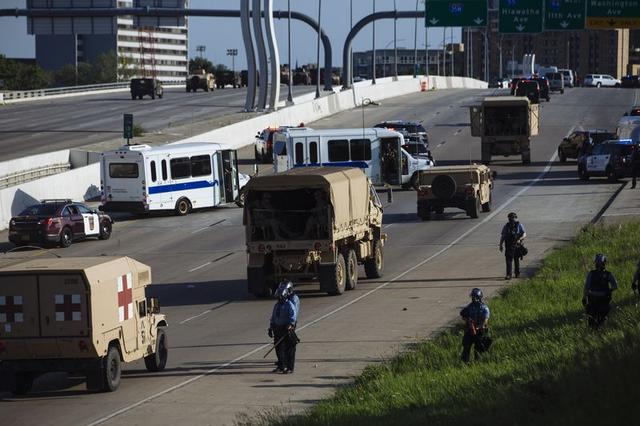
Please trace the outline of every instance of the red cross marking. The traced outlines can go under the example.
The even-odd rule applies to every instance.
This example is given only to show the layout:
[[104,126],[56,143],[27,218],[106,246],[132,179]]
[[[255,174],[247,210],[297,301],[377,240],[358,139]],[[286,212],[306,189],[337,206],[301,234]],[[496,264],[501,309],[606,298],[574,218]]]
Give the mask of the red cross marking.
[[132,283],[129,283],[127,274],[120,276],[122,283],[122,290],[118,292],[118,304],[119,308],[123,308],[124,312],[124,318],[120,320],[126,320],[130,318],[129,311],[129,305],[133,303],[132,292]]
[[63,295],[63,304],[56,303],[55,305],[56,313],[64,313],[64,321],[73,321],[73,312],[81,312],[81,303],[72,303],[72,295]]
[[6,296],[6,302],[4,305],[0,305],[0,314],[6,314],[6,323],[15,323],[15,314],[23,314],[23,304],[15,304],[14,300],[14,296]]

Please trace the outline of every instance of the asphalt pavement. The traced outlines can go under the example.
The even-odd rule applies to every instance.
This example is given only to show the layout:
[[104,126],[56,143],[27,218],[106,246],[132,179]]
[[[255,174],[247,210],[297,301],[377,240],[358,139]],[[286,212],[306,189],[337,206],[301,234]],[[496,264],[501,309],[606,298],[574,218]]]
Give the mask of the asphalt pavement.
[[[605,179],[577,180],[575,162],[558,163],[555,153],[559,141],[573,129],[596,127],[615,128],[616,121],[631,104],[637,91],[617,89],[570,89],[541,105],[541,132],[532,142],[532,164],[524,167],[516,157],[495,158],[492,168],[498,172],[493,198],[493,211],[471,220],[461,211],[449,209],[429,222],[420,222],[416,215],[416,194],[412,191],[395,191],[393,203],[385,206],[384,230],[387,234],[384,279],[366,280],[362,269],[357,289],[335,297],[318,293],[316,284],[298,286],[302,305],[298,331],[301,341],[294,375],[272,375],[273,357],[262,358],[270,346],[266,331],[273,301],[253,299],[246,291],[246,259],[241,209],[230,207],[208,209],[183,217],[157,215],[143,219],[124,218],[115,224],[111,240],[78,242],[67,249],[53,250],[61,256],[102,255],[128,255],[152,266],[153,284],[148,293],[158,296],[169,321],[169,362],[164,373],[146,373],[142,361],[126,365],[120,389],[113,393],[87,393],[83,381],[58,374],[38,379],[32,393],[23,397],[0,396],[0,417],[5,425],[42,424],[175,424],[228,424],[264,410],[292,413],[305,409],[354,378],[365,366],[389,358],[419,339],[427,338],[456,318],[459,310],[467,302],[470,288],[481,287],[490,297],[503,286],[522,283],[549,250],[570,240],[581,227],[599,217],[624,183],[609,183]],[[308,124],[315,128],[363,126],[370,126],[382,120],[401,119],[422,120],[430,135],[433,156],[439,164],[466,163],[480,159],[480,139],[470,137],[468,111],[464,106],[494,90],[448,90],[413,94],[384,101],[381,105],[355,110]],[[523,279],[504,281],[504,258],[498,251],[499,232],[508,211],[516,211],[527,229],[529,254],[523,265]],[[249,169],[252,150],[245,148],[243,166]],[[0,241],[6,241],[7,232],[1,232]],[[7,243],[0,243],[0,248],[12,247]]]

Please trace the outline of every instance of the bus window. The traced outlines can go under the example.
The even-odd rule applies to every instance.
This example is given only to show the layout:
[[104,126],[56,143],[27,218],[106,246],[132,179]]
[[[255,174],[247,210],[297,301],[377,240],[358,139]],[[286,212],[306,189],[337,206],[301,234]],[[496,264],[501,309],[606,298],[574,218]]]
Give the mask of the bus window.
[[329,140],[328,143],[328,154],[330,162],[349,161],[349,140]]
[[109,176],[112,178],[138,178],[139,174],[138,167],[137,163],[109,163]]
[[196,156],[191,157],[191,176],[195,177],[200,176],[204,176],[211,175],[211,161],[209,155],[202,155]]
[[371,160],[372,156],[371,151],[371,141],[368,139],[354,139],[350,141],[350,153],[352,161],[367,161]]
[[162,180],[165,181],[167,180],[167,169],[166,160],[162,160],[161,163]]
[[175,158],[170,160],[171,175],[173,179],[183,179],[191,177],[190,163],[190,159],[187,157],[183,157],[181,158]]
[[295,164],[298,165],[304,164],[304,146],[302,142],[297,142],[295,145]]
[[155,161],[151,161],[150,164],[151,176],[151,180],[152,182],[156,182],[157,178],[156,164]]
[[309,143],[309,151],[310,163],[313,164],[317,164],[318,162],[318,149],[317,142],[313,141]]

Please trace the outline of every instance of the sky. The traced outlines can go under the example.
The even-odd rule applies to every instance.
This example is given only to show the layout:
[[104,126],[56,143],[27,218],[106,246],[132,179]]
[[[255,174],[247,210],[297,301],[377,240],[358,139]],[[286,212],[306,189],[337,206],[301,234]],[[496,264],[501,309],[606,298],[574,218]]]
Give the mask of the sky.
[[[216,64],[221,63],[231,67],[231,58],[226,56],[226,49],[237,48],[236,69],[246,69],[246,60],[239,19],[235,18],[208,18],[190,17],[189,22],[189,57],[197,57],[196,46],[203,45],[207,47],[204,56]],[[331,41],[334,66],[342,66],[342,52],[345,39],[351,27],[350,20],[350,1],[353,1],[353,23],[373,12],[373,0],[322,0],[321,24]],[[26,18],[0,17],[0,54],[13,58],[33,58],[35,54],[35,37],[27,34],[26,25]],[[316,35],[308,25],[293,20],[291,25],[292,31],[292,64],[316,63]],[[410,19],[397,20],[397,31],[398,47],[414,48],[414,20]],[[380,49],[386,46],[393,47],[393,19],[376,23],[376,48]],[[194,8],[226,9],[239,8],[239,0],[189,0],[189,7]],[[275,23],[281,63],[287,63],[287,21],[275,19]],[[290,0],[292,10],[306,14],[317,20],[318,12],[318,0]],[[372,45],[372,36],[371,25],[367,25],[354,40],[353,51],[371,50]],[[443,29],[437,28],[428,30],[428,44],[432,50],[442,46]],[[0,0],[0,8],[26,8],[26,0]],[[416,0],[395,0],[397,10],[416,10]],[[424,20],[418,20],[418,49],[424,49],[425,41]],[[394,0],[376,0],[376,11],[393,10]],[[287,10],[287,0],[274,0],[274,10]],[[460,41],[460,28],[453,30],[453,42]],[[447,30],[447,43],[451,38],[451,31]],[[422,0],[418,0],[420,9],[424,7]],[[321,62],[324,55],[321,50]]]

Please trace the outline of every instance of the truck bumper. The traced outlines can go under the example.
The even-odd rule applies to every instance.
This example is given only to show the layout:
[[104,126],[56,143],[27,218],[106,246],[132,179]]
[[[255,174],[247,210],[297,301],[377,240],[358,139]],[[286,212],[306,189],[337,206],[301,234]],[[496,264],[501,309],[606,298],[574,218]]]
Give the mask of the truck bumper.
[[67,372],[72,373],[89,371],[101,368],[101,358],[71,358],[67,359],[48,359],[26,360],[5,360],[0,362],[0,373],[38,373],[42,374],[50,372]]
[[109,201],[99,206],[99,211],[110,212],[123,212],[144,213],[148,211],[148,208],[141,202],[125,202],[113,201]]

